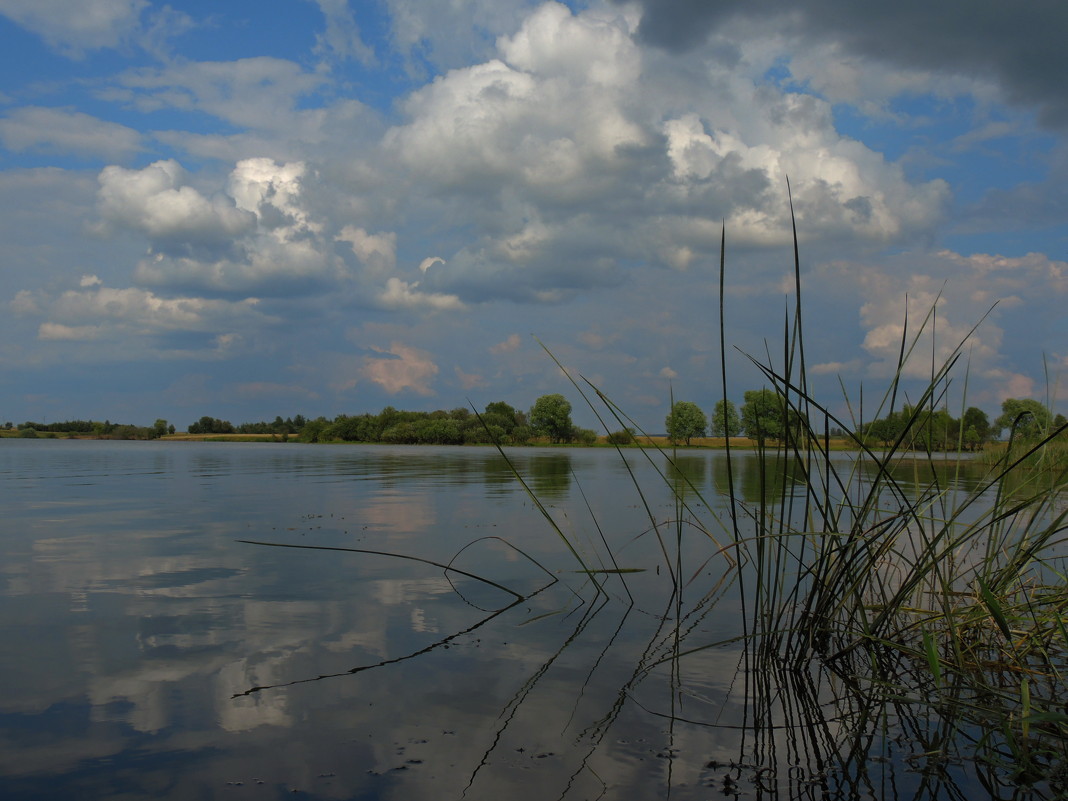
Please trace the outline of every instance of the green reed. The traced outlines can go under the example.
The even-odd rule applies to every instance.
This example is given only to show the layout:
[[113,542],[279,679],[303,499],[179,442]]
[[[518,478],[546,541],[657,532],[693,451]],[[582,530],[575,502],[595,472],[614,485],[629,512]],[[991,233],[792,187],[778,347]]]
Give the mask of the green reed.
[[[819,764],[835,764],[841,777],[856,771],[881,739],[875,734],[890,721],[915,733],[930,759],[961,749],[996,775],[1068,789],[1068,711],[1061,700],[1068,690],[1068,591],[1063,560],[1068,511],[1063,502],[1068,470],[1060,429],[1037,442],[1018,444],[1003,453],[977,488],[967,493],[943,476],[944,455],[905,452],[926,412],[941,407],[972,332],[939,364],[932,357],[927,385],[904,407],[912,411],[895,443],[877,452],[860,436],[853,437],[858,457],[846,467],[830,456],[829,429],[859,430],[857,420],[841,420],[811,391],[806,372],[799,247],[793,228],[795,296],[783,319],[781,352],[749,359],[773,389],[788,424],[781,440],[757,447],[761,489],[754,503],[736,496],[728,441],[726,513],[716,517],[698,487],[663,478],[675,494],[675,521],[657,521],[635,480],[674,590],[676,636],[659,663],[671,663],[673,687],[686,656],[723,643],[702,643],[681,624],[687,619],[683,585],[702,568],[683,560],[684,540],[696,534],[717,546],[743,604],[743,691],[752,713],[751,745],[759,754],[775,741],[767,721],[785,718],[799,739],[788,746],[819,754]],[[894,411],[905,394],[902,380],[924,334],[936,330],[934,304],[910,333],[907,312],[895,373],[878,405],[877,418]],[[597,388],[564,372],[608,432],[619,426],[646,433]],[[728,386],[723,291],[727,275],[725,231],[720,256],[720,368],[724,388]],[[857,723],[854,738],[833,733],[817,697],[832,686],[832,715]],[[906,468],[924,479],[919,490],[905,488],[897,476]],[[673,453],[659,452],[669,465],[675,465]]]

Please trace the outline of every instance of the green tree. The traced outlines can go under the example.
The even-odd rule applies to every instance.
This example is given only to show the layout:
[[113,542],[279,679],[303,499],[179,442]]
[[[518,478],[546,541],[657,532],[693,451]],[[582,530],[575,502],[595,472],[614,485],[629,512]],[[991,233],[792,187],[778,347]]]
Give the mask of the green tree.
[[900,413],[892,412],[885,417],[875,420],[865,426],[867,435],[877,441],[885,447],[890,447],[894,445],[902,434],[905,421]]
[[156,419],[154,426],[154,433],[157,438],[164,436],[168,433],[168,422],[164,419]]
[[330,439],[331,435],[330,431],[331,425],[325,417],[321,416],[313,420],[305,422],[300,435],[300,441],[313,443],[326,441]]
[[571,434],[571,438],[579,442],[584,445],[589,446],[595,445],[599,437],[595,430],[578,427],[573,427]]
[[767,439],[781,439],[785,431],[784,401],[772,390],[765,388],[758,390],[751,390],[744,393],[744,403],[741,409],[741,422],[747,438],[756,440],[762,446]]
[[993,432],[987,413],[976,407],[969,407],[965,412],[961,420],[961,426],[965,443],[969,450],[981,449],[983,444],[989,441]]
[[736,437],[741,433],[742,427],[738,412],[734,404],[729,400],[721,400],[717,401],[712,415],[711,430],[712,435],[718,437]]
[[676,401],[665,419],[665,424],[668,436],[674,444],[681,440],[689,445],[693,437],[704,436],[707,428],[707,420],[704,413],[696,404],[686,401]]
[[538,398],[531,409],[529,417],[531,427],[537,435],[548,437],[551,443],[557,443],[569,441],[572,433],[571,410],[571,404],[565,397],[559,394],[550,394]]
[[994,421],[994,427],[999,431],[1007,429],[1011,431],[1014,424],[1019,421],[1016,427],[1016,435],[1025,438],[1037,437],[1041,432],[1048,430],[1052,421],[1050,411],[1037,400],[1008,398],[1002,404],[1002,414]]
[[[225,434],[234,433],[234,428],[230,422],[207,416],[202,416],[198,421],[188,426],[188,433],[195,434]],[[108,421],[104,421],[102,434],[109,434],[113,426]]]

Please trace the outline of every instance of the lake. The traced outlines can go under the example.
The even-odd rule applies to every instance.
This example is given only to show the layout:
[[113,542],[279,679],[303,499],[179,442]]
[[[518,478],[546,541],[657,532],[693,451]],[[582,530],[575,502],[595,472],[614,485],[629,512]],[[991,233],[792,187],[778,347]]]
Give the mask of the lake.
[[[818,739],[801,747],[787,732],[756,740],[738,636],[740,607],[721,548],[727,532],[661,523],[687,517],[678,496],[710,516],[724,513],[725,454],[684,451],[673,468],[662,454],[604,449],[509,449],[512,466],[494,449],[0,439],[0,637],[0,798],[9,799],[443,799],[702,799],[721,794],[761,798],[908,798],[984,792],[967,765],[949,764],[937,781],[911,763],[914,746],[892,731],[859,777],[843,784],[821,762]],[[743,500],[755,501],[754,456],[734,456],[733,478]],[[569,547],[597,574],[607,592],[598,595]],[[788,498],[790,487],[765,487],[764,501]],[[824,738],[849,727],[841,720],[824,725]],[[754,765],[778,747],[774,769]],[[663,559],[678,540],[685,559]],[[601,561],[608,541],[616,562]],[[512,465],[542,505],[532,501]]]

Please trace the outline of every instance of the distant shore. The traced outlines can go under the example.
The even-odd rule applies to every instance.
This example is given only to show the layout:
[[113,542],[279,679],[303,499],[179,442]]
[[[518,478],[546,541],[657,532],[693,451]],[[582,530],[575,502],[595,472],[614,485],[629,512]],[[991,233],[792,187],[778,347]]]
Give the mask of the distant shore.
[[[235,442],[258,443],[295,443],[300,441],[297,435],[273,434],[202,434],[176,433],[149,440],[160,442]],[[638,436],[634,444],[621,447],[628,448],[652,448],[667,449],[676,448],[680,450],[727,449],[727,439],[722,437],[693,437],[689,445],[682,443],[673,446],[666,435]],[[547,441],[533,440],[524,445],[506,446],[515,448],[536,447],[569,448],[602,447],[615,447],[602,435],[593,445],[586,445],[581,443],[551,444]],[[38,432],[37,439],[119,440],[119,438],[80,433]],[[847,438],[831,438],[828,443],[831,451],[855,450],[857,445]],[[729,444],[732,449],[756,449],[757,442],[744,437],[732,437]],[[338,440],[333,442],[317,443],[326,445],[381,444],[385,443],[363,443]],[[0,431],[0,438],[19,438],[20,432],[16,430]],[[447,447],[493,447],[493,444],[479,444]],[[410,447],[443,447],[432,445],[414,445]]]

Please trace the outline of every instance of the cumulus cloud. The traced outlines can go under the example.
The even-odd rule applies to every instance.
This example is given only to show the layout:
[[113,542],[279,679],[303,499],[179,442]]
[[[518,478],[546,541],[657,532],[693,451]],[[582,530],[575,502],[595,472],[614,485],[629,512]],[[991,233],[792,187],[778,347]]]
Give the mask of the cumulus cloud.
[[372,348],[386,356],[382,357],[365,357],[362,368],[362,375],[391,394],[409,391],[425,396],[434,394],[430,384],[439,371],[430,353],[398,342],[392,342],[388,348]]
[[29,151],[49,153],[70,153],[113,160],[123,160],[142,150],[142,137],[137,131],[122,125],[105,121],[68,108],[34,107],[16,108],[0,121],[0,141],[9,149],[18,152]]
[[[941,288],[934,345],[941,355],[996,302],[998,306],[972,341],[973,377],[1005,391],[1023,386],[1018,330],[1040,331],[1044,342],[1064,342],[1065,263],[1043,256],[1043,241],[1004,255],[930,251],[948,217],[956,233],[1005,230],[1004,207],[1013,204],[1015,226],[1058,226],[1067,184],[1042,171],[1061,160],[1023,115],[999,123],[998,91],[1040,91],[1041,79],[1010,81],[1007,51],[994,49],[990,65],[969,69],[975,51],[949,32],[945,50],[902,59],[872,43],[885,30],[891,43],[905,38],[893,14],[912,20],[909,36],[931,40],[923,25],[949,25],[941,10],[909,3],[892,12],[829,0],[804,0],[787,14],[763,0],[752,5],[681,0],[596,3],[383,0],[393,38],[366,45],[372,28],[343,0],[314,0],[325,19],[315,49],[214,62],[166,58],[78,86],[93,94],[92,114],[109,102],[119,104],[127,126],[140,115],[174,129],[139,133],[71,108],[17,107],[0,119],[0,139],[22,160],[53,152],[108,160],[100,175],[59,168],[0,172],[9,316],[2,341],[90,341],[108,352],[142,340],[175,352],[245,352],[259,340],[281,353],[331,352],[353,320],[390,346],[340,372],[370,394],[429,395],[442,363],[453,386],[534,386],[518,331],[552,332],[568,343],[566,362],[628,385],[621,397],[658,404],[647,388],[709,368],[709,350],[691,330],[714,308],[721,225],[727,227],[729,343],[759,354],[770,328],[765,312],[793,292],[788,177],[792,189],[810,309],[813,376],[886,377],[896,364],[906,294],[913,328]],[[960,158],[1007,136],[1028,149],[1004,157],[1003,171],[1024,160],[1046,183],[1003,182],[979,204],[924,176],[956,175],[968,165]],[[952,99],[984,120],[963,136],[923,126],[925,163],[882,141],[923,123],[911,110],[914,96]],[[145,3],[88,1],[85,8],[107,5],[116,15],[97,40],[127,43],[145,36],[154,12]],[[129,170],[128,160],[150,145],[181,155]],[[285,341],[273,339],[267,309],[288,319]],[[917,378],[928,372],[932,339],[918,344]],[[496,373],[482,372],[472,340],[493,354]],[[1038,62],[1051,58],[1045,29],[1035,41]],[[881,116],[873,132],[857,127],[856,113]],[[1062,101],[1048,92],[1039,100],[1048,119]],[[60,234],[25,245],[31,227]],[[1014,20],[1005,47],[1023,54]],[[38,16],[53,15],[57,6],[43,0]],[[837,13],[826,36],[816,24]],[[349,93],[390,111],[379,115]],[[435,343],[424,352],[400,342]]]
[[[322,233],[322,225],[312,217],[303,204],[303,177],[306,171],[304,163],[279,164],[269,159],[257,158],[240,161],[230,173],[226,192],[217,192],[208,197],[187,183],[188,175],[175,160],[160,161],[138,171],[110,165],[100,173],[99,207],[102,220],[111,225],[138,231],[148,238],[151,251],[135,265],[134,278],[144,286],[220,293],[271,296],[315,293],[344,279],[347,272]],[[388,248],[388,237],[373,241],[363,238],[361,245],[370,255]]]
[[396,234],[392,232],[371,234],[362,228],[350,225],[344,227],[337,237],[339,241],[347,242],[351,246],[354,253],[370,274],[382,276],[392,273],[396,266]]
[[[1042,368],[1038,353],[1031,352],[1037,342],[1049,343],[1047,354],[1054,363],[1063,356],[1063,300],[1068,291],[1068,264],[1037,253],[1015,258],[983,253],[967,255],[948,250],[931,253],[913,252],[888,259],[881,263],[841,262],[825,264],[806,278],[808,296],[818,292],[832,308],[857,305],[860,346],[855,352],[851,347],[825,347],[831,358],[813,364],[812,375],[834,374],[885,381],[895,375],[903,339],[910,354],[902,375],[923,384],[929,379],[933,362],[937,370],[958,346],[971,376],[971,402],[999,403],[1006,397],[1029,396],[1032,386],[1021,366],[1028,362]],[[840,337],[844,345],[853,337]],[[1024,338],[1011,332],[1028,332]]]
[[157,247],[167,250],[177,247],[218,246],[252,230],[257,218],[246,209],[238,208],[233,199],[220,194],[207,198],[191,186],[186,185],[186,171],[174,160],[157,161],[140,171],[114,166],[105,167],[99,176],[99,196],[101,216],[111,223],[141,231],[149,237]]
[[321,226],[311,221],[299,202],[302,191],[302,180],[306,172],[306,165],[301,162],[279,164],[268,158],[251,158],[239,161],[231,173],[228,185],[228,192],[234,199],[238,207],[253,213],[259,218],[261,225],[280,230],[280,235],[285,236],[303,230],[319,231]]
[[755,76],[711,64],[700,82],[663,59],[648,59],[633,37],[635,20],[626,14],[590,10],[578,13],[551,1],[532,12],[514,34],[497,39],[497,58],[449,72],[412,94],[403,107],[408,120],[388,131],[383,142],[388,154],[435,197],[461,197],[475,209],[483,234],[447,256],[449,271],[432,277],[433,288],[471,302],[503,297],[524,302],[559,302],[578,291],[625,281],[618,267],[636,258],[683,271],[715,254],[724,218],[735,242],[747,245],[787,245],[790,240],[788,177],[801,236],[811,241],[850,240],[886,243],[925,233],[942,218],[950,196],[944,181],[914,182],[884,156],[837,132],[830,103],[808,94],[776,90]]
[[608,87],[630,85],[637,79],[641,70],[641,55],[632,42],[627,21],[619,16],[601,16],[595,12],[576,16],[564,4],[549,2],[542,5],[525,19],[522,26],[514,36],[500,38],[497,45],[506,61],[527,72],[558,79]]
[[411,122],[390,131],[385,142],[406,165],[446,187],[502,179],[564,193],[575,191],[568,185],[599,160],[615,161],[618,148],[642,146],[649,134],[621,109],[622,94],[636,79],[641,59],[620,22],[574,16],[563,5],[548,3],[535,12],[515,36],[498,39],[500,57],[447,73],[410,97],[405,106]]

